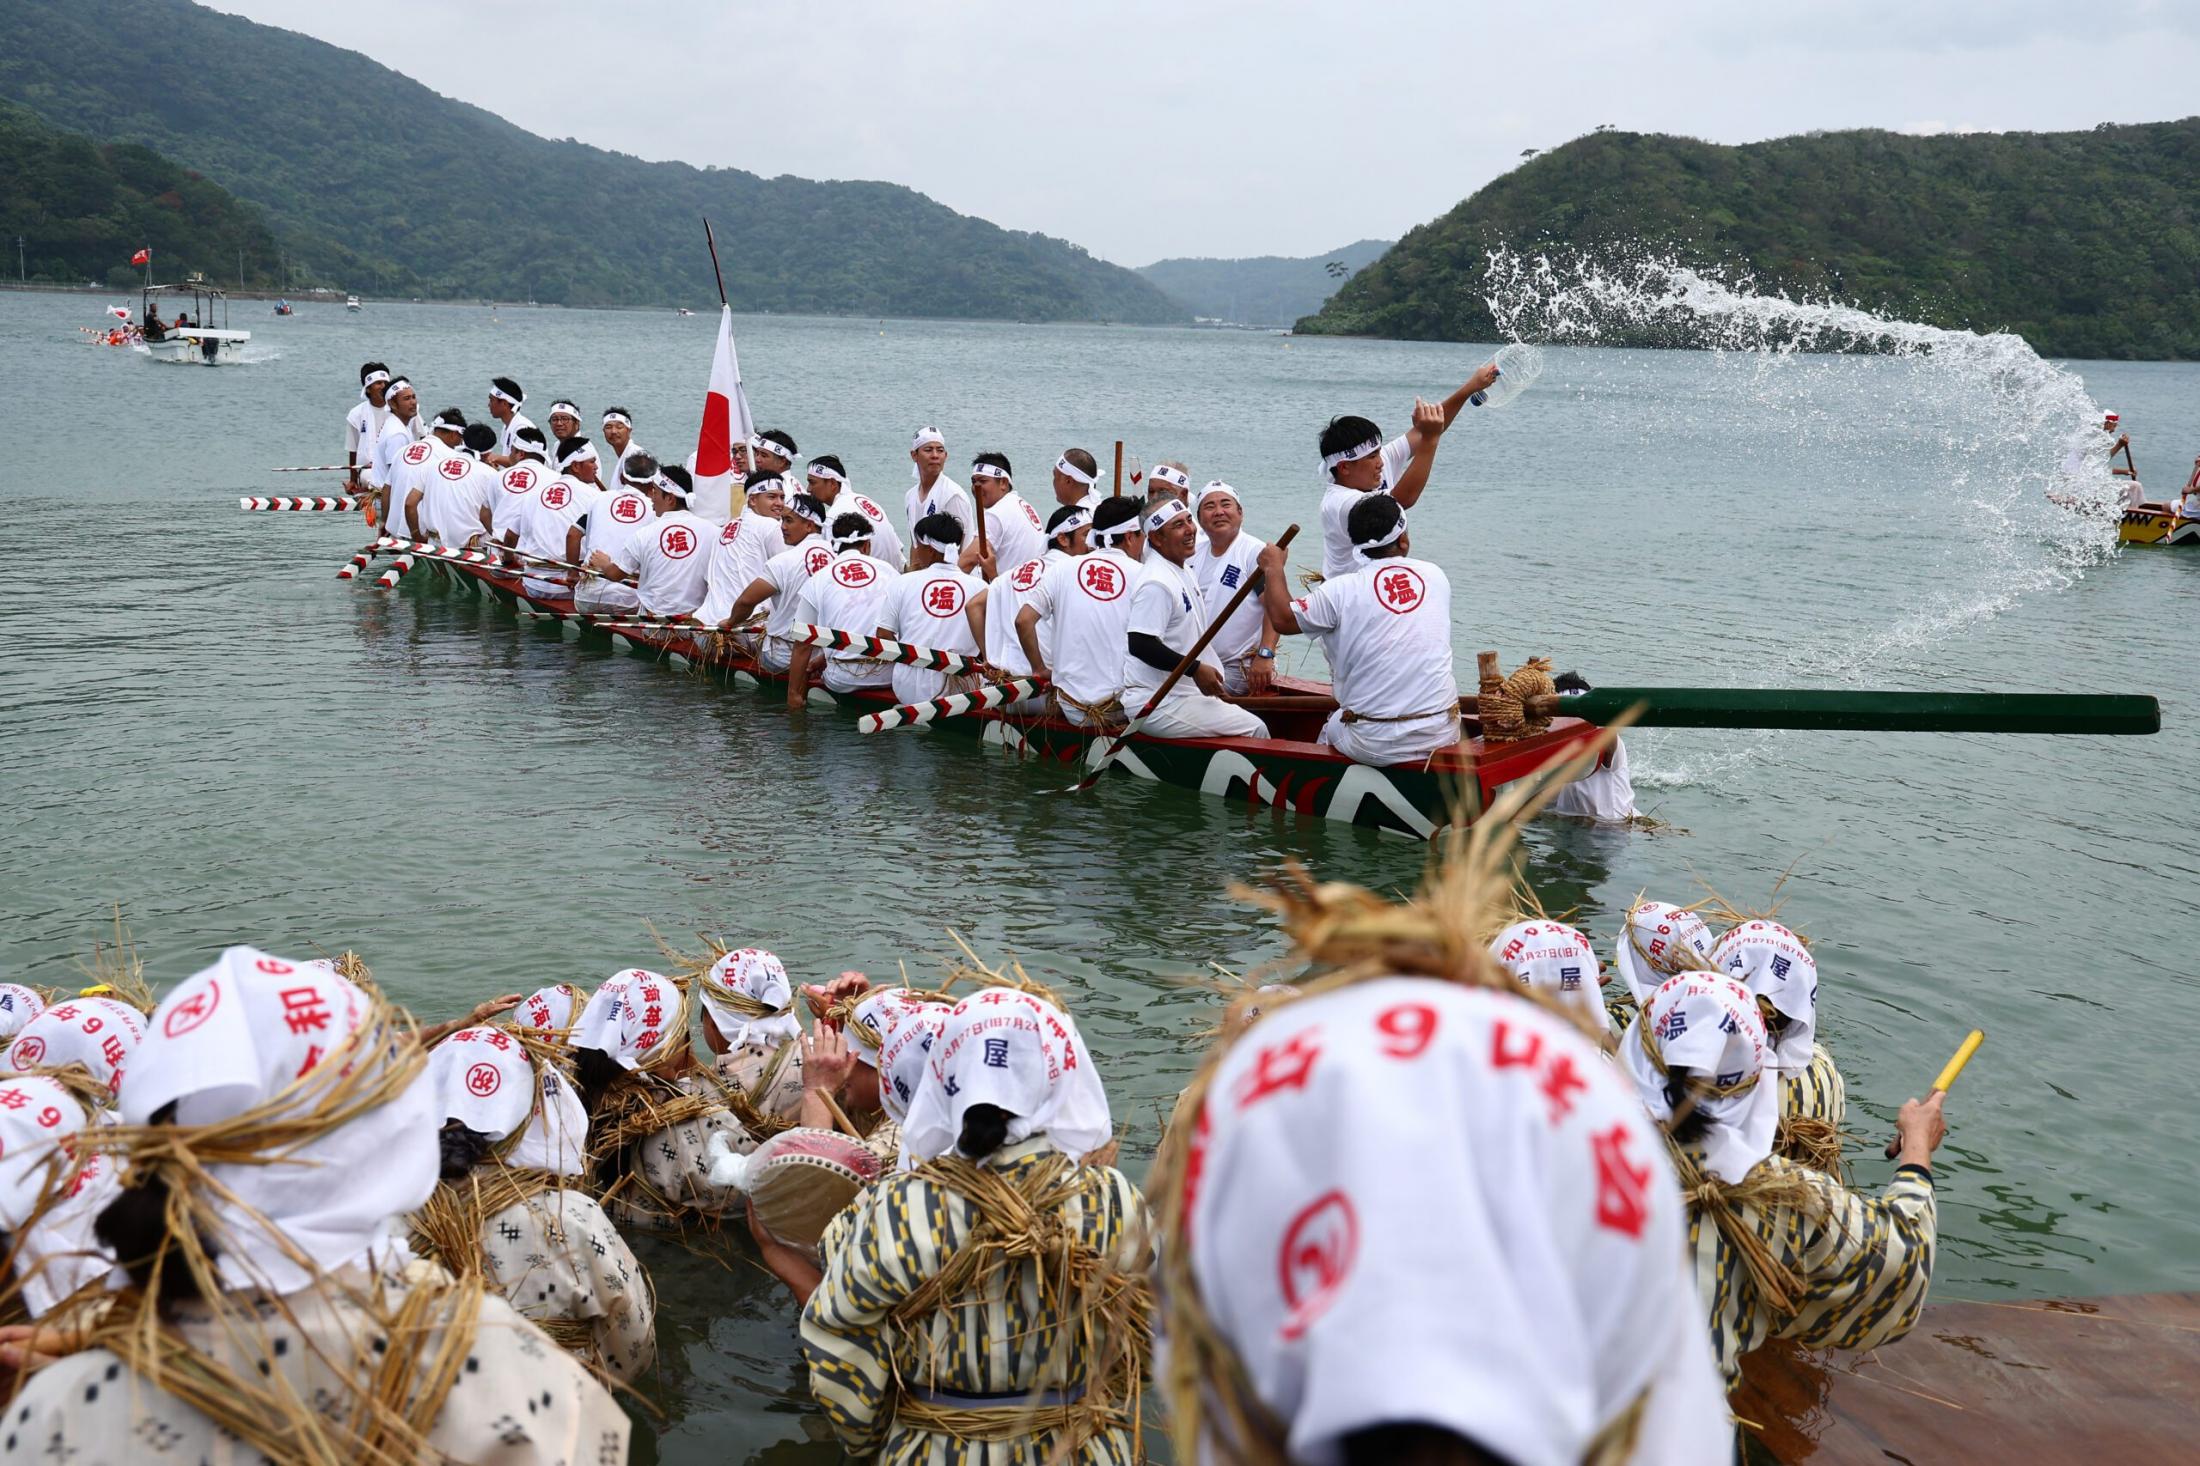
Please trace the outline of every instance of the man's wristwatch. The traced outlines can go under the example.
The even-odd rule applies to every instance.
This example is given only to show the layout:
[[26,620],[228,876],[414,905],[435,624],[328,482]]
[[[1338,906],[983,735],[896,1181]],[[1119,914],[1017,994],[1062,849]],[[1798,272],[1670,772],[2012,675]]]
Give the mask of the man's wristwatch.
[[1257,649],[1254,655],[1259,659],[1273,661],[1276,656],[1276,649],[1265,647]]

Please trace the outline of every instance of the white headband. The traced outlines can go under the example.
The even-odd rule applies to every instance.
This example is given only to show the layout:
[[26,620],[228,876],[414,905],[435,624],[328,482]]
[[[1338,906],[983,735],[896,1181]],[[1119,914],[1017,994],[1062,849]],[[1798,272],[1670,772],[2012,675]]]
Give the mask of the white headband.
[[632,424],[631,418],[625,413],[614,409],[605,412],[602,417],[602,422],[607,426],[613,423],[617,423],[631,428]]
[[868,525],[863,530],[832,536],[830,542],[832,549],[839,551],[869,540],[872,536],[872,531]]
[[847,481],[845,474],[827,465],[813,462],[807,466],[807,476],[822,478],[845,485]]
[[928,444],[936,444],[945,447],[944,437],[936,427],[921,427],[913,434],[910,451],[914,452]]
[[1090,488],[1096,481],[1096,476],[1085,472],[1077,467],[1065,457],[1058,459],[1055,470],[1083,486]]
[[463,434],[467,425],[463,420],[450,420],[439,415],[432,424],[430,430],[435,432],[448,431]]
[[1145,518],[1145,532],[1151,534],[1165,527],[1178,518],[1187,516],[1191,512],[1182,501],[1173,498],[1165,501]]
[[1188,491],[1190,487],[1189,474],[1165,464],[1158,464],[1150,470],[1151,481],[1168,484],[1179,489]]
[[1398,521],[1387,533],[1376,539],[1368,542],[1354,542],[1354,551],[1362,559],[1371,558],[1367,552],[1393,544],[1404,535],[1407,527],[1405,515],[1401,512]]
[[681,487],[679,483],[660,472],[650,482],[650,487],[667,493],[684,503],[690,499],[690,491]]
[[1097,541],[1110,544],[1134,534],[1143,533],[1143,519],[1135,515],[1109,528],[1103,529],[1095,524],[1093,530],[1093,538]]
[[1213,480],[1202,489],[1194,503],[1194,509],[1201,508],[1210,497],[1225,496],[1242,507],[1242,501],[1233,487],[1220,480]]
[[584,462],[600,462],[597,451],[592,443],[584,443],[581,447],[568,453],[558,455],[558,466],[562,468]]
[[408,379],[399,376],[391,380],[386,390],[385,401],[395,397],[399,392],[412,389],[412,385]]
[[748,445],[752,452],[769,452],[781,458],[791,460],[794,455],[789,446],[760,434],[751,438]]
[[970,475],[973,480],[980,478],[994,478],[1013,484],[1009,471],[995,464],[974,461],[970,470]]
[[1381,450],[1382,445],[1379,439],[1372,438],[1349,449],[1324,456],[1321,461],[1324,471],[1332,470],[1336,467],[1374,454]]
[[747,486],[745,492],[749,495],[768,493],[777,493],[783,496],[787,493],[787,485],[783,477],[774,475],[767,478],[759,480]]
[[803,506],[798,497],[789,499],[787,512],[822,529],[825,525],[825,519],[821,515],[813,513]]
[[391,380],[390,374],[386,371],[377,370],[368,374],[362,381],[362,390],[379,383],[385,383]]
[[562,412],[571,416],[578,420],[581,416],[578,406],[568,401],[561,400],[553,402],[549,410],[549,415],[556,415]]
[[516,408],[522,405],[524,400],[523,394],[515,395],[506,392],[500,387],[492,384],[490,391],[491,397],[504,402]]
[[1089,525],[1092,521],[1089,511],[1079,508],[1048,533],[1049,539],[1070,534]]
[[951,559],[958,557],[962,546],[918,534],[915,539],[917,544],[931,549]]

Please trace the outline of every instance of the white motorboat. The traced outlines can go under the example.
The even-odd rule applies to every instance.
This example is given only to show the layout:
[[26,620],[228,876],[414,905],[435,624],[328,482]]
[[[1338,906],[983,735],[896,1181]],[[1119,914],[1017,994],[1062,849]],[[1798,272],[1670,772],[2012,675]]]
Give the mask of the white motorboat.
[[[251,339],[251,332],[229,328],[227,295],[196,277],[182,285],[145,285],[143,293],[141,320],[142,337],[136,348],[157,360],[214,364],[235,358],[243,345]],[[191,295],[191,310],[178,309],[171,318],[162,314],[161,297],[173,295],[179,307],[184,293]],[[220,325],[213,324],[218,312]]]
[[345,307],[346,312],[358,312],[362,310],[362,305],[359,297],[354,294],[346,297]]

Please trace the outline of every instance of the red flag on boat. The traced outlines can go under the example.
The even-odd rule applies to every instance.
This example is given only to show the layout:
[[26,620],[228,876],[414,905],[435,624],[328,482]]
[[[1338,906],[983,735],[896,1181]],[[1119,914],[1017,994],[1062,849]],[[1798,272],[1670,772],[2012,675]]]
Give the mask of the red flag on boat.
[[107,307],[107,313],[120,321],[127,322],[132,314],[127,306],[119,305]]
[[723,305],[694,468],[695,493],[691,508],[715,520],[722,505],[726,511],[726,522],[739,516],[732,490],[733,471],[732,444],[747,441],[756,431],[740,374],[733,339],[730,305]]
[[134,266],[141,266],[149,264],[150,258],[150,248],[140,248],[132,257],[130,263]]

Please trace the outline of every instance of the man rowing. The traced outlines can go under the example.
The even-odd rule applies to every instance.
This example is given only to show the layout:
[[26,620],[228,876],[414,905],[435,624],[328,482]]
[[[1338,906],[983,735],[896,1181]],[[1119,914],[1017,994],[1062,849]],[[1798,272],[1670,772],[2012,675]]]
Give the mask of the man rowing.
[[[1044,555],[1004,569],[990,584],[985,630],[986,660],[998,675],[1017,678],[1029,676],[1032,669],[1018,636],[1017,617],[1027,597],[1050,567],[1089,552],[1090,514],[1080,505],[1059,505],[1048,522]],[[1035,713],[1042,709],[1044,694],[1005,706],[1004,711]],[[1052,655],[1052,622],[1043,620],[1038,630],[1042,648]]]
[[[629,555],[633,538],[656,523],[657,509],[653,493],[659,470],[655,459],[644,451],[623,454],[617,484],[589,512],[579,558],[582,564],[595,564],[600,554],[616,565]],[[632,612],[640,609],[635,587],[625,582],[592,575],[580,577],[573,595],[576,610],[590,612]]]
[[832,516],[851,510],[862,513],[872,524],[872,555],[898,567],[905,563],[904,547],[884,508],[875,501],[853,490],[847,471],[838,456],[827,454],[810,460],[806,472],[807,489],[828,510],[828,524]]
[[719,527],[688,509],[693,484],[684,470],[668,467],[659,470],[650,487],[657,518],[618,547],[596,553],[587,564],[590,571],[634,586],[640,611],[655,617],[687,616],[696,611],[706,596],[708,559],[707,549]]
[[1279,633],[1312,635],[1329,662],[1339,709],[1326,720],[1318,739],[1356,762],[1381,766],[1422,761],[1459,740],[1459,695],[1452,662],[1449,582],[1441,566],[1411,557],[1405,510],[1393,496],[1367,492],[1352,506],[1346,529],[1360,568],[1328,577],[1305,597],[1293,601],[1284,580],[1286,550],[1271,543],[1258,554],[1265,614]]
[[[788,638],[798,619],[800,591],[809,578],[832,562],[833,555],[821,532],[831,516],[825,505],[809,493],[796,493],[789,502],[778,526],[784,547],[766,563],[762,573],[743,590],[728,611],[716,617],[722,631],[737,632],[767,600],[771,607],[763,635],[752,648],[758,664],[772,672],[787,672],[794,648]],[[712,621],[716,605],[708,601],[697,618]]]
[[[881,610],[901,571],[870,554],[872,528],[868,517],[849,510],[833,518],[830,525],[831,563],[807,579],[798,595],[796,621],[862,636],[880,624]],[[891,668],[849,649],[827,652],[823,681],[828,690],[841,693],[891,687]],[[810,667],[816,648],[807,642],[794,645],[789,666],[787,707],[801,708],[807,700]]]
[[492,505],[498,496],[497,475],[480,460],[483,454],[494,449],[496,432],[486,424],[474,423],[462,428],[459,450],[438,456],[428,470],[418,476],[420,485],[414,497],[414,514],[426,536],[453,547],[467,547],[490,534]]
[[[1052,678],[1052,694],[1067,720],[1080,727],[1119,726],[1132,591],[1143,571],[1138,558],[1145,542],[1139,504],[1124,498],[1103,499],[1093,518],[1090,554],[1052,566],[1028,592],[1016,618],[1019,642],[1034,675]],[[1051,647],[1041,645],[1040,623],[1052,618]]]
[[709,565],[705,602],[698,619],[713,622],[721,621],[738,596],[763,574],[770,559],[788,547],[780,525],[785,509],[786,484],[781,474],[760,469],[746,476],[743,510],[738,518],[724,526],[716,537]]
[[536,562],[546,559],[572,564],[579,563],[583,537],[582,521],[600,496],[593,479],[596,461],[593,447],[586,440],[568,438],[558,447],[558,474],[541,478],[534,493],[521,504],[516,530],[507,534],[506,544],[520,551],[523,591],[533,598],[554,599],[574,593],[571,572],[547,569]]
[[[1210,621],[1219,616],[1242,585],[1257,572],[1257,557],[1265,542],[1243,531],[1244,510],[1236,491],[1226,482],[1214,479],[1203,488],[1192,506],[1201,532],[1190,567]],[[1221,668],[1225,690],[1231,695],[1264,694],[1272,690],[1278,636],[1256,596],[1241,602],[1218,633],[1211,647]]]
[[[877,624],[880,637],[976,658],[985,644],[987,582],[957,565],[964,549],[962,527],[951,515],[936,512],[918,521],[909,567],[888,592]],[[918,666],[896,664],[891,667],[891,684],[898,703],[921,703],[970,686],[973,680]]]
[[1376,424],[1362,416],[1338,416],[1325,427],[1317,443],[1325,482],[1321,510],[1324,577],[1348,575],[1358,568],[1345,520],[1361,496],[1372,493],[1394,497],[1404,509],[1418,503],[1434,461],[1439,440],[1472,396],[1497,380],[1495,363],[1485,365],[1440,404],[1416,401],[1409,433],[1385,443]]
[[1038,513],[1015,491],[1008,456],[997,452],[982,452],[973,461],[970,472],[970,490],[984,519],[986,532],[983,564],[978,541],[966,534],[959,568],[993,581],[1003,568],[1011,568],[1042,556],[1047,542]]
[[[498,473],[498,492],[492,504],[492,538],[506,546],[517,542],[509,537],[518,530],[522,509],[549,476],[547,444],[539,429],[531,425],[510,436],[512,462]],[[493,450],[482,461],[494,468],[502,454]],[[496,430],[499,445],[506,441],[500,429]]]
[[[1142,575],[1131,592],[1122,696],[1126,713],[1144,708],[1205,634],[1209,623],[1205,603],[1190,568],[1197,532],[1193,514],[1180,499],[1165,499],[1144,519],[1146,550]],[[1268,737],[1264,720],[1221,699],[1224,678],[1210,644],[1145,719],[1144,731],[1162,737]]]
[[966,540],[974,535],[974,511],[967,492],[943,471],[947,453],[944,437],[936,427],[920,427],[912,436],[910,457],[914,467],[914,481],[905,496],[905,512],[913,540],[915,523],[929,514],[943,512],[953,515],[964,528]]
[[391,511],[388,518],[391,532],[418,540],[429,539],[426,517],[419,510],[427,479],[437,462],[455,452],[465,428],[464,416],[455,407],[443,409],[435,417],[428,437],[402,448],[393,467],[389,495]]
[[499,450],[487,460],[492,467],[504,468],[518,461],[517,436],[524,429],[540,432],[533,423],[518,411],[524,402],[524,392],[515,379],[500,376],[491,380],[487,411],[500,428]]

